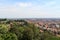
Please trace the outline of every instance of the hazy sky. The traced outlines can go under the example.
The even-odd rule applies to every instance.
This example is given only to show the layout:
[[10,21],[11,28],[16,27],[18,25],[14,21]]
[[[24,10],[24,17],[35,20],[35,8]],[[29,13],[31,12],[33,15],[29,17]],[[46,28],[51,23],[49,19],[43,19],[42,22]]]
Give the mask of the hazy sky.
[[60,18],[60,0],[0,0],[0,18]]

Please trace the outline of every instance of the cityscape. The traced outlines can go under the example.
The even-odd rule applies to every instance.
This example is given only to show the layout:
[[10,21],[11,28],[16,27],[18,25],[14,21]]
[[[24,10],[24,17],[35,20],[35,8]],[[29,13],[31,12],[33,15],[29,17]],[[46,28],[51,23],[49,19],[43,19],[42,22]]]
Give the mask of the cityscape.
[[45,18],[41,18],[43,19],[38,19],[30,20],[32,19],[28,20],[30,19],[26,20],[30,23],[34,23],[35,25],[36,26],[40,28],[41,30],[39,31],[41,31],[45,30],[50,31],[54,33],[59,34],[60,30],[60,19],[48,18],[49,19]]
[[60,0],[0,0],[0,40],[60,40]]

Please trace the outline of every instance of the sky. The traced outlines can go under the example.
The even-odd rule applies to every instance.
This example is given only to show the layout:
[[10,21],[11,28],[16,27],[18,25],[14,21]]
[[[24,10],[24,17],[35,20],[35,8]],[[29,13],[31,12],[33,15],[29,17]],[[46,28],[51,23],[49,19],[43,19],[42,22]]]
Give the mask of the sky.
[[60,0],[0,0],[0,18],[60,18]]

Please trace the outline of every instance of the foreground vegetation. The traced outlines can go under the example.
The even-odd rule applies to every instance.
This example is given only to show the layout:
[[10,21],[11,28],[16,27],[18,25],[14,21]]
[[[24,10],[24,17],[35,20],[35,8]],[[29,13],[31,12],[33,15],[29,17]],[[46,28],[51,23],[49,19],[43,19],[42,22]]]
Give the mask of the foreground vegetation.
[[[18,21],[19,20],[15,21],[17,20],[13,21],[4,20],[6,21],[2,20],[5,22],[0,22],[0,40],[60,40],[60,37],[58,37],[54,35],[53,34],[48,32],[49,31],[45,31],[41,33],[39,28],[34,25],[34,24],[26,22],[25,20],[20,20]],[[0,19],[0,21],[1,21],[1,20]],[[22,23],[23,22],[25,23]]]

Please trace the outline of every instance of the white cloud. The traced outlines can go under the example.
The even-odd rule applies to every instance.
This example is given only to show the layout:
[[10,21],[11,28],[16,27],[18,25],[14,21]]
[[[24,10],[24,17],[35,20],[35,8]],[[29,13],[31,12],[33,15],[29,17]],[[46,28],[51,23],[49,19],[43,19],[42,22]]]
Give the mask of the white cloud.
[[32,5],[32,3],[28,2],[30,3],[26,3],[22,2],[20,3],[16,3],[18,6],[23,7],[31,7]]

